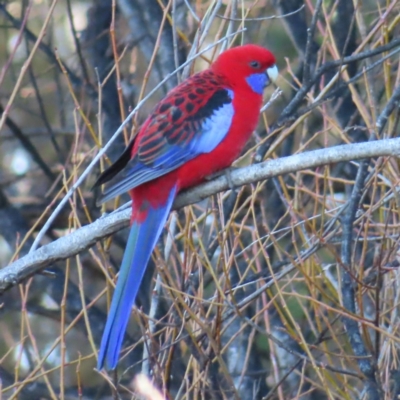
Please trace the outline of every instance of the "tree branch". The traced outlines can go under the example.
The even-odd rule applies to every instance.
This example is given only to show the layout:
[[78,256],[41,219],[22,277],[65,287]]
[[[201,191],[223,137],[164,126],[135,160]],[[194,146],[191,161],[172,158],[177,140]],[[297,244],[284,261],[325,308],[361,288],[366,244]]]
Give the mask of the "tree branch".
[[[102,217],[91,224],[83,227],[70,234],[42,247],[14,262],[0,271],[0,294],[15,285],[59,260],[65,259],[81,252],[92,246],[98,241],[127,226],[130,218],[131,209],[121,210]],[[237,187],[267,179],[275,176],[333,163],[343,162],[360,159],[384,156],[400,156],[400,139],[396,138],[348,145],[343,145],[312,151],[268,161],[235,170],[231,174],[232,183]],[[224,175],[212,181],[205,183],[179,195],[174,204],[174,210],[195,203],[221,191],[229,189],[229,183]]]

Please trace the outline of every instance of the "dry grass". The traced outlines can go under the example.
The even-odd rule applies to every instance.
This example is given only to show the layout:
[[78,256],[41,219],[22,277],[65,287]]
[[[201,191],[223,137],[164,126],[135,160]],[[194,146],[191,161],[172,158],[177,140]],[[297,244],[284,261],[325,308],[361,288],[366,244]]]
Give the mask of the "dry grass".
[[[94,370],[101,335],[125,241],[124,231],[51,266],[50,274],[37,274],[5,291],[0,301],[0,399],[78,398],[97,399],[133,397],[135,376],[141,371],[154,382],[138,381],[135,389],[147,399],[393,399],[400,395],[399,374],[399,222],[398,203],[399,165],[396,157],[377,157],[364,161],[338,163],[302,170],[224,192],[172,213],[153,258],[131,320],[117,375]],[[236,166],[327,147],[398,136],[400,67],[398,54],[400,42],[390,47],[399,37],[400,1],[287,1],[275,9],[270,2],[190,1],[191,11],[184,2],[141,1],[104,4],[60,1],[0,2],[1,33],[4,39],[0,44],[0,144],[0,225],[2,265],[26,255],[49,216],[132,109],[140,106],[107,155],[113,160],[157,100],[192,71],[205,68],[223,47],[250,41],[267,46],[276,54],[281,74],[277,85],[282,91],[263,114],[259,128]],[[43,246],[100,218],[90,188],[99,171],[97,166],[76,190],[40,240]],[[145,102],[140,102],[164,78],[187,59],[228,34],[230,38],[206,52],[173,76]],[[127,199],[106,206],[109,212]],[[99,165],[102,170],[110,161],[103,157]],[[361,55],[354,63],[342,57]],[[140,5],[128,15],[129,4]],[[74,42],[72,25],[79,36]],[[275,15],[279,18],[251,20]],[[266,91],[267,101],[275,89]],[[300,101],[294,96],[304,90]],[[313,35],[307,39],[307,25]]]

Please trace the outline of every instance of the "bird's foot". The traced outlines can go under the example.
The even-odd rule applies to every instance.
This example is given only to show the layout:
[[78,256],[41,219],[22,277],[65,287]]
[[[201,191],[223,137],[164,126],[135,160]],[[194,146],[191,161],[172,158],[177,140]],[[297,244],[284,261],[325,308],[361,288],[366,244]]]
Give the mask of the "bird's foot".
[[232,190],[233,190],[237,191],[237,187],[234,184],[232,179],[231,172],[237,168],[232,166],[228,168],[217,172],[213,174],[206,177],[205,179],[208,181],[212,180],[221,176],[225,175],[226,179],[227,179],[229,188]]
[[232,178],[231,172],[237,168],[231,167],[225,170],[224,171],[225,175],[227,179],[229,187],[232,191],[238,191],[238,189],[234,184]]

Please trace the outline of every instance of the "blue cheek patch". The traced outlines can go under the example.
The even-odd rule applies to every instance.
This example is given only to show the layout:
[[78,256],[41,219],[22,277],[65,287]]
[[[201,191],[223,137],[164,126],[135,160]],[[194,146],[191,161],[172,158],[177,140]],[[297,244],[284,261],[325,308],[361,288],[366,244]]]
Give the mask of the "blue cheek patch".
[[268,77],[266,73],[256,73],[247,77],[246,80],[249,85],[252,89],[252,90],[258,94],[263,94],[263,91],[269,81]]

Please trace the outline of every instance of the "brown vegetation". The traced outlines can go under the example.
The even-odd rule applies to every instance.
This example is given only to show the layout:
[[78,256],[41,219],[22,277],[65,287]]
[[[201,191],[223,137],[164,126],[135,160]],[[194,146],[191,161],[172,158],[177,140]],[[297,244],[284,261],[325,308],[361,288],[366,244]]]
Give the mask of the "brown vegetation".
[[[396,0],[365,1],[337,0],[214,1],[182,0],[15,0],[0,2],[0,263],[0,399],[88,399],[129,398],[139,392],[151,399],[394,399],[400,396],[399,355],[400,337],[399,191],[399,155],[400,75],[400,2]],[[111,212],[129,198],[97,208],[91,186],[100,170],[115,159],[157,100],[194,70],[204,69],[222,48],[250,41],[266,46],[276,54],[281,75],[276,86],[266,91],[266,106],[257,131],[232,175],[239,188],[230,191],[223,176],[180,197],[154,254],[129,325],[118,371],[111,375],[93,370],[114,282],[122,258],[129,209],[101,218],[102,212]],[[98,153],[113,138],[105,156]],[[134,111],[122,128],[121,123]]]

